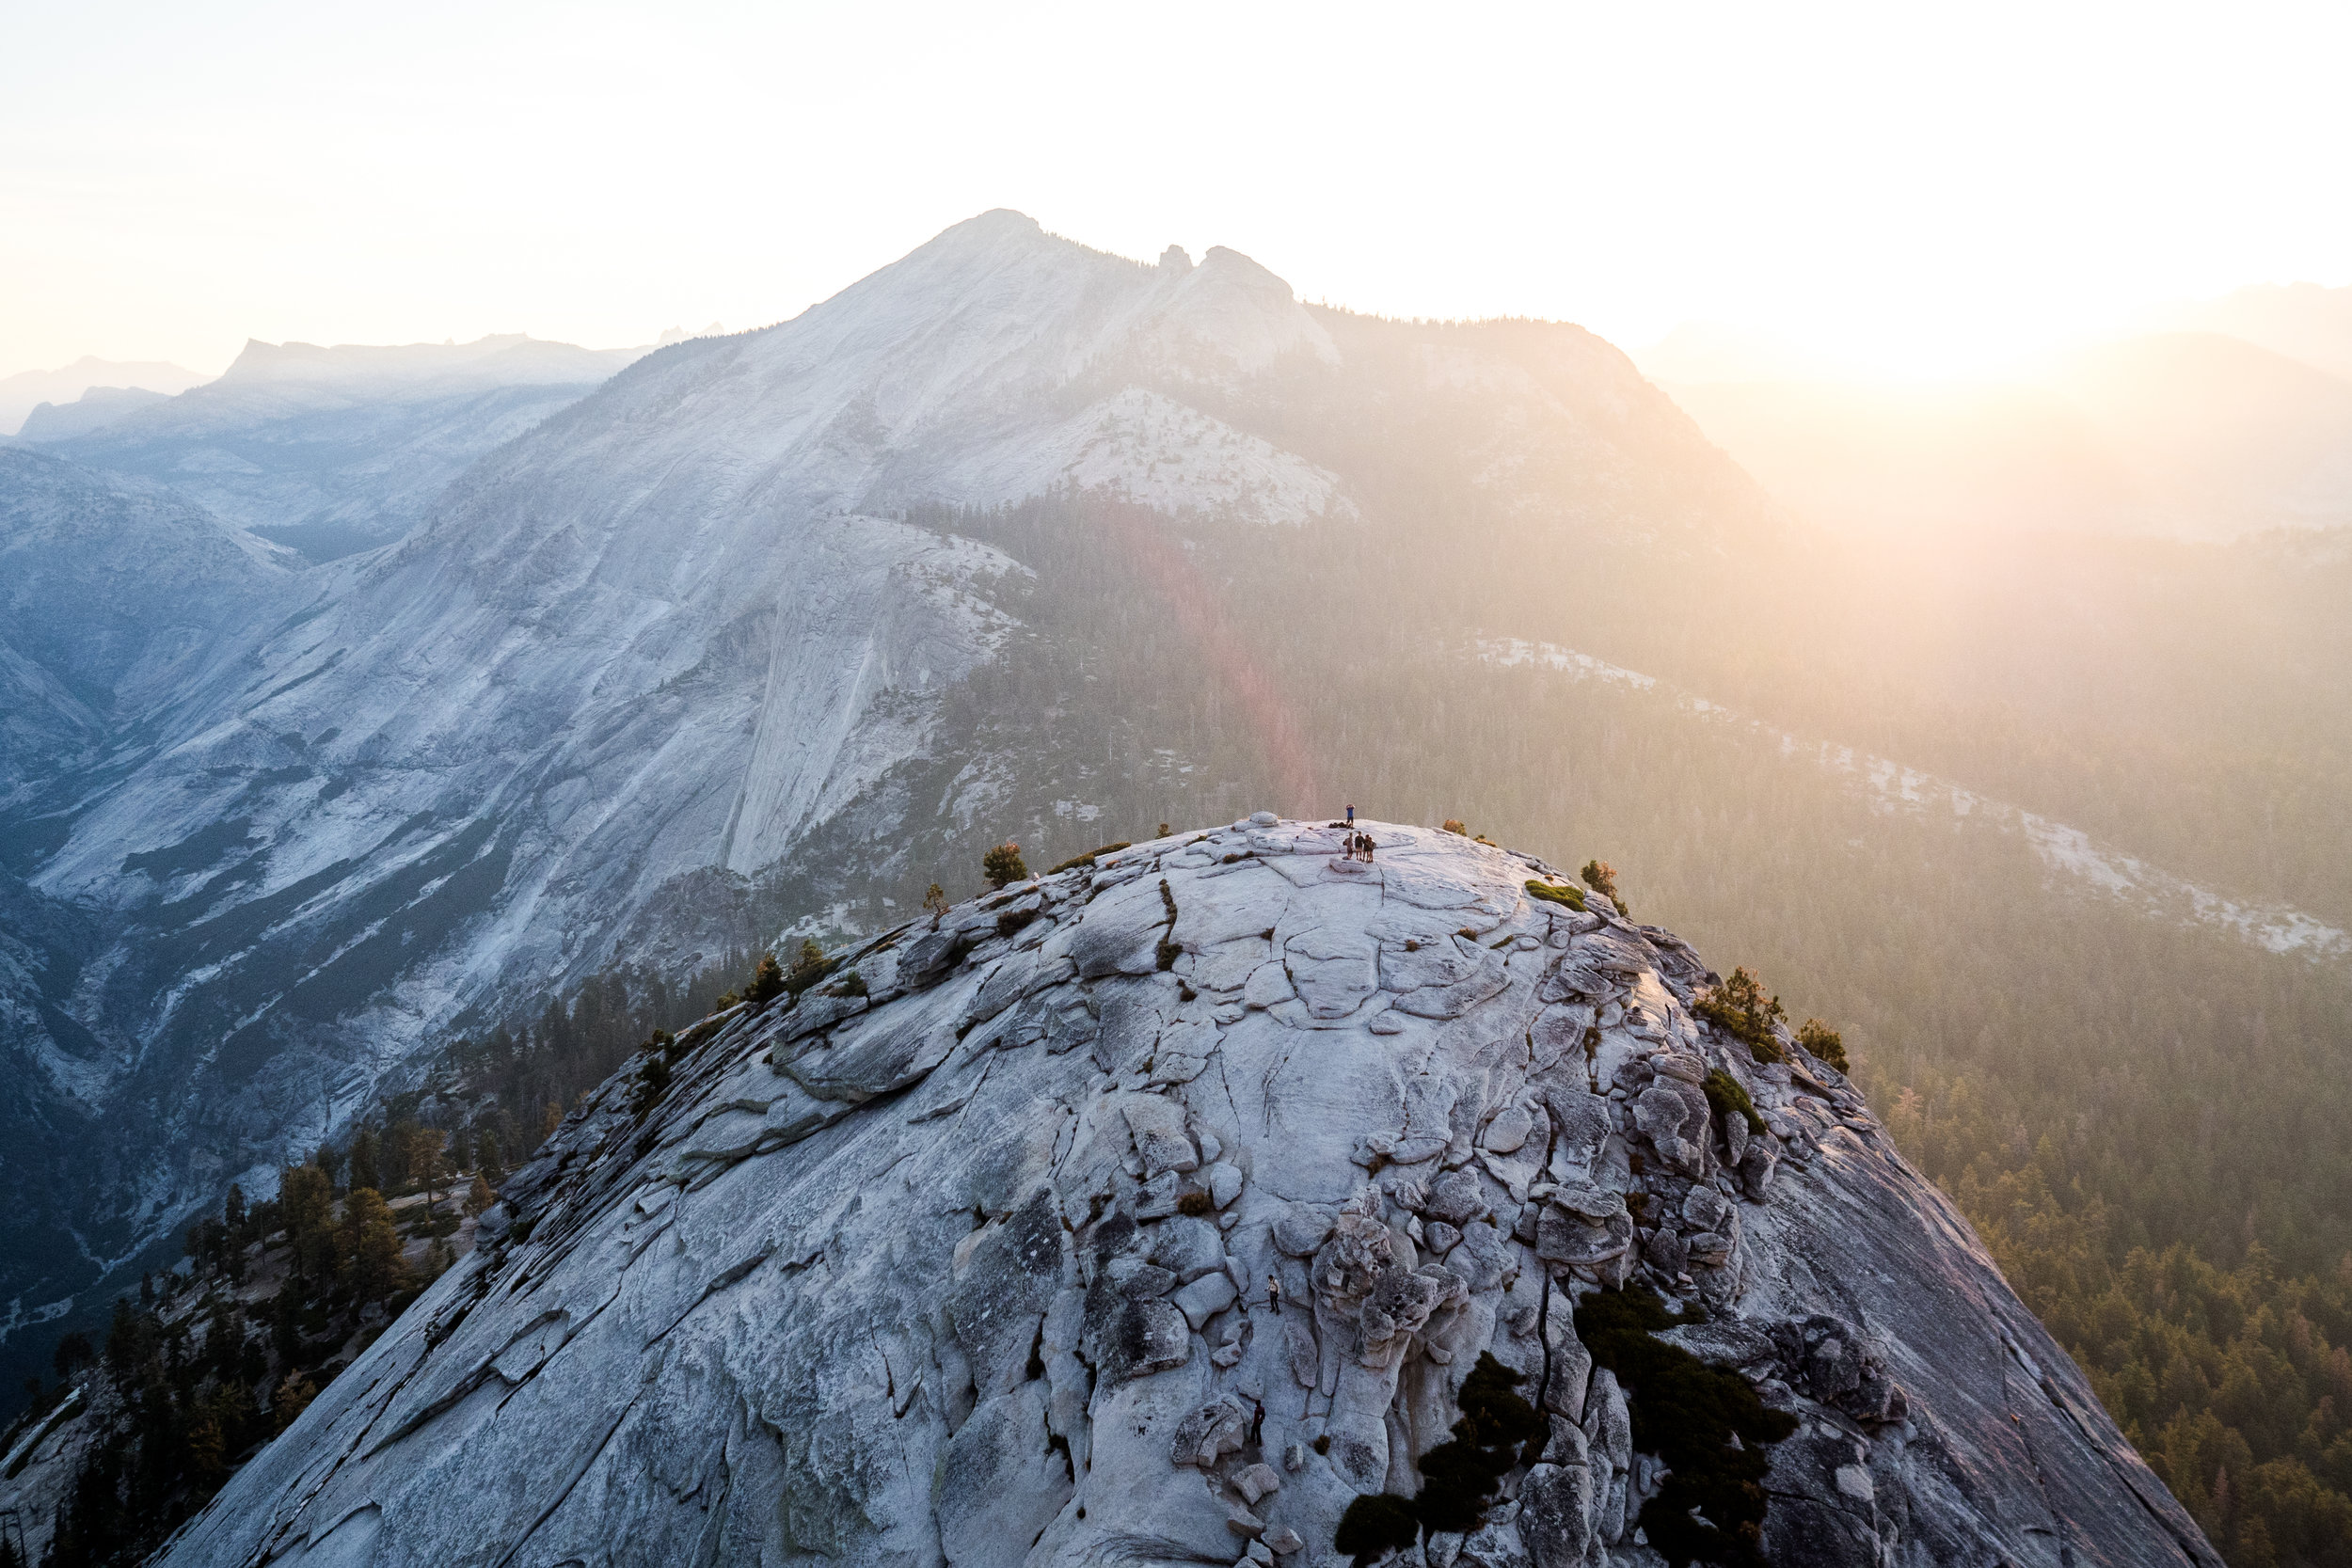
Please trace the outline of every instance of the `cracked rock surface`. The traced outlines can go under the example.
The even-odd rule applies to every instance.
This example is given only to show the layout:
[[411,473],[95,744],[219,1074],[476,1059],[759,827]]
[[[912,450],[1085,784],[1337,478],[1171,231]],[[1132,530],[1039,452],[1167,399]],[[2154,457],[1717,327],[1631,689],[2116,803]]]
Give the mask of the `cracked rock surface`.
[[[1689,1011],[1712,974],[1671,934],[1526,896],[1527,880],[1567,881],[1538,861],[1431,830],[1372,823],[1376,863],[1341,859],[1337,831],[1260,816],[1232,828],[1152,841],[898,930],[847,954],[829,986],[698,1025],[667,1091],[639,1117],[633,1067],[577,1110],[484,1220],[485,1245],[447,1274],[165,1551],[170,1565],[882,1564],[896,1568],[1250,1561],[1335,1568],[1333,1528],[1359,1492],[1418,1490],[1418,1460],[1449,1435],[1463,1378],[1490,1351],[1552,1422],[1538,1462],[1509,1474],[1483,1528],[1415,1547],[1428,1568],[1660,1565],[1637,1521],[1663,1475],[1632,1443],[1641,1399],[1577,1343],[1573,1302],[1594,1290],[1641,1284],[1704,1316],[1661,1337],[1747,1378],[1799,1427],[1772,1449],[1762,1553],[1773,1564],[2217,1565],[2191,1521],[2125,1444],[2078,1372],[2009,1291],[1956,1211],[1901,1161],[1846,1081],[1783,1037],[1786,1062],[1763,1067]],[[1724,1128],[1695,1085],[1717,1068],[1744,1085],[1769,1131]]]

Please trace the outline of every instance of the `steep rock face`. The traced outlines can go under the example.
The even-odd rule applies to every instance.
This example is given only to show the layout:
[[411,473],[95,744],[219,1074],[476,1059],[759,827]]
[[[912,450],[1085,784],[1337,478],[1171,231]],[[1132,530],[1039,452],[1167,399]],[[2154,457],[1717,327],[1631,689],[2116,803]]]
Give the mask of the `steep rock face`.
[[66,770],[111,736],[183,703],[206,674],[237,651],[240,633],[287,598],[296,562],[291,555],[216,519],[171,491],[102,474],[22,449],[0,449],[0,804],[13,805],[26,785]]
[[[1748,1380],[1796,1429],[1771,1449],[1761,1554],[1773,1564],[2216,1564],[2191,1522],[2125,1446],[2076,1371],[2014,1299],[1950,1206],[1895,1155],[1853,1090],[1790,1043],[1772,1067],[1692,1018],[1704,964],[1670,934],[1527,895],[1564,879],[1536,861],[1427,830],[1375,824],[1376,862],[1343,859],[1336,831],[1261,817],[1141,846],[878,938],[791,1005],[723,1014],[694,1031],[666,1093],[616,1075],[509,1184],[484,1228],[501,1237],[445,1275],[164,1554],[169,1564],[617,1562],[1328,1562],[1340,1515],[1360,1493],[1411,1493],[1483,1353],[1518,1373],[1552,1425],[1538,1463],[1511,1469],[1481,1529],[1427,1543],[1429,1561],[1502,1568],[1661,1563],[1640,1523],[1660,1466],[1632,1447],[1649,1389],[1623,1386],[1578,1342],[1571,1303],[1605,1287],[1653,1285],[1693,1312],[1664,1338]],[[1743,1085],[1765,1126],[1716,1115],[1702,1086],[1715,1070]]]

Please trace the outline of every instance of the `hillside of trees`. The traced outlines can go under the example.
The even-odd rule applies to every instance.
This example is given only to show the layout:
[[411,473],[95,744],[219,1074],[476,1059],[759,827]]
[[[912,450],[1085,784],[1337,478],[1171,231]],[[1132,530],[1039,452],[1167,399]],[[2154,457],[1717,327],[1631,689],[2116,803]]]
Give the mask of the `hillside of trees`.
[[27,1408],[5,1441],[9,1449],[28,1432],[48,1427],[18,1463],[48,1461],[62,1480],[52,1518],[34,1520],[28,1540],[47,1537],[39,1561],[56,1568],[136,1563],[215,1493],[244,1460],[283,1428],[469,1243],[471,1217],[490,1202],[492,1181],[501,1176],[496,1139],[448,1139],[410,1123],[393,1123],[380,1135],[364,1132],[345,1156],[331,1150],[281,1173],[278,1196],[251,1204],[233,1187],[221,1213],[189,1227],[185,1266],[146,1278],[136,1294],[118,1299],[101,1341],[76,1330],[59,1338],[53,1358],[56,1385],[30,1380]]
[[[233,1186],[221,1212],[188,1227],[182,1267],[148,1276],[137,1293],[118,1299],[102,1336],[72,1329],[57,1339],[51,1381],[29,1379],[24,1410],[0,1441],[0,1453],[38,1432],[8,1481],[36,1462],[55,1465],[62,1481],[50,1514],[27,1526],[40,1568],[124,1568],[146,1559],[471,1245],[473,1223],[508,1170],[524,1162],[578,1100],[663,1030],[706,1015],[722,1000],[721,975],[750,979],[755,960],[734,953],[673,984],[634,965],[598,974],[516,1024],[450,1043],[424,1082],[377,1102],[348,1138],[279,1173],[277,1196],[251,1203]],[[0,1568],[24,1568],[12,1541],[0,1541]]]

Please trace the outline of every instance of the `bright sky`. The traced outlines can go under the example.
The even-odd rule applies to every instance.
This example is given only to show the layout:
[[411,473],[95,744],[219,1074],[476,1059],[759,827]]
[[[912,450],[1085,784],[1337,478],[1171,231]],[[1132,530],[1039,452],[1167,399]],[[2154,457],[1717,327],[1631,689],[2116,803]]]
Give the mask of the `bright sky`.
[[1569,318],[1633,346],[1691,317],[1738,323],[1840,358],[1907,373],[1970,368],[2122,317],[2137,306],[2263,281],[2352,282],[2350,6],[2296,5],[1574,3],[1525,7],[787,5],[296,4],[0,0],[0,375],[93,355],[222,369],[245,341],[429,341],[508,330],[602,346],[648,341],[664,326],[752,325],[787,317],[978,210],[1012,205],[1070,237],[1130,256],[1229,244],[1283,274],[1303,296],[1391,314]]

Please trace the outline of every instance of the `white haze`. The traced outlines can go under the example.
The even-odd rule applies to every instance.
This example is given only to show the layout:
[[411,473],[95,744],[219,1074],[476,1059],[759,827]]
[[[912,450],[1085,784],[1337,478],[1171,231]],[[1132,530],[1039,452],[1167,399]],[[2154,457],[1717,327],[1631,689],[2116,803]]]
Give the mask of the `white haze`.
[[0,374],[97,356],[223,369],[246,340],[387,343],[516,332],[601,347],[644,342],[675,323],[758,324],[789,316],[963,216],[1004,204],[1127,255],[1225,243],[1351,307],[1391,313],[1565,317],[1637,344],[1691,317],[1736,321],[1843,360],[1912,374],[1996,359],[2155,306],[2261,280],[2345,282],[2352,209],[2331,199],[2351,138],[2339,63],[2352,54],[2352,13],[2328,6],[1528,6],[1437,12],[1419,7],[959,7],[92,5],[38,8],[12,0],[0,78]]

